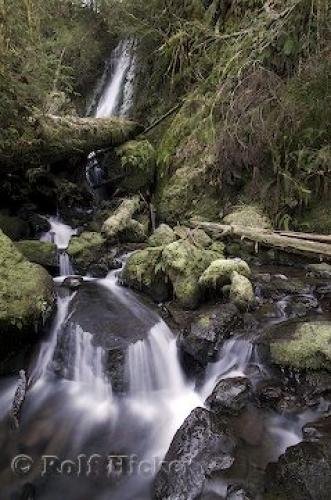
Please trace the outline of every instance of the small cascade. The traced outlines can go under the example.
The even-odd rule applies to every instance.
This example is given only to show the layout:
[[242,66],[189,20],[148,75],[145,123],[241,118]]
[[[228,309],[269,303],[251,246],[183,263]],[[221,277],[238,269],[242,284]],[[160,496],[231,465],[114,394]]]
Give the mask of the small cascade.
[[174,395],[178,394],[184,390],[185,386],[184,380],[179,361],[175,337],[165,323],[162,320],[151,328],[148,336],[145,340],[141,340],[129,346],[128,352],[127,367],[130,395],[135,396],[140,395],[145,396],[149,396],[156,391],[165,391]]
[[69,357],[72,371],[72,377],[74,381],[85,386],[93,391],[98,399],[107,399],[112,397],[112,390],[110,382],[106,378],[104,374],[104,351],[101,347],[95,346],[92,344],[93,337],[89,332],[85,332],[79,325],[72,323],[70,327]]
[[49,231],[41,236],[40,241],[46,241],[53,242],[57,246],[58,252],[58,259],[60,274],[61,277],[71,275],[73,274],[73,269],[70,260],[69,256],[66,251],[67,248],[70,242],[71,237],[77,234],[77,230],[65,224],[58,218],[50,217],[48,220],[51,227]]
[[57,310],[50,334],[48,339],[41,343],[38,355],[30,374],[29,380],[33,383],[45,376],[53,359],[59,335],[68,319],[68,313],[70,304],[75,294],[71,295],[67,294],[62,297],[57,296]]

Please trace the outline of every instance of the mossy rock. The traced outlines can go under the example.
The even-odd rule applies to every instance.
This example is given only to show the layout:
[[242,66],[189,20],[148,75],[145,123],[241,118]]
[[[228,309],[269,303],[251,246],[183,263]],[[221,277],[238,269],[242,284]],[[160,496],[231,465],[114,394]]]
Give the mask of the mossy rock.
[[161,224],[148,239],[148,245],[153,246],[160,246],[169,244],[177,240],[177,237],[175,233],[171,227],[166,224]]
[[325,369],[331,372],[331,323],[326,321],[313,321],[309,322],[305,322],[288,325],[282,328],[278,327],[276,331],[272,334],[272,340],[270,344],[270,351],[273,362],[278,365],[300,370],[314,370]]
[[54,304],[53,281],[47,271],[40,266],[27,261],[8,237],[0,231],[0,329],[1,333],[0,354],[0,359],[5,357],[9,353],[28,341],[33,335],[37,333],[48,317]]
[[50,242],[46,242],[35,240],[23,240],[16,243],[16,246],[21,253],[31,262],[35,263],[47,268],[54,268],[58,266],[57,257],[57,250],[56,245]]
[[174,288],[174,293],[178,301],[182,307],[190,309],[196,308],[200,302],[201,296],[199,285],[199,278],[212,261],[218,258],[220,254],[214,251],[197,247],[188,240],[179,240],[166,246],[163,251],[162,256],[162,265]]
[[234,271],[231,276],[230,299],[240,310],[246,310],[250,308],[255,302],[255,297],[252,285],[248,278]]
[[72,237],[68,248],[67,252],[74,262],[75,266],[80,273],[86,273],[90,266],[96,263],[107,254],[106,241],[99,232],[84,232],[77,236]]
[[255,206],[251,205],[244,205],[235,209],[234,211],[222,219],[225,224],[234,225],[251,228],[256,228],[271,229],[272,225],[270,220],[267,215],[263,213],[261,209]]
[[153,298],[156,302],[161,302],[169,298],[171,289],[161,265],[161,259],[163,247],[149,247],[145,249],[137,251],[129,256],[122,271],[121,278],[124,284],[136,290],[145,292]]
[[29,237],[30,232],[28,224],[23,220],[18,217],[9,215],[7,211],[0,211],[0,230],[7,236],[12,240],[16,241],[22,239]]
[[213,261],[210,265],[201,276],[199,280],[199,285],[204,289],[221,289],[223,286],[231,283],[231,279],[233,272],[236,272],[243,276],[247,278],[250,277],[251,273],[250,269],[247,263],[240,259],[218,259]]
[[[120,164],[119,166],[120,172],[120,182],[115,182],[115,186],[123,192],[127,194],[134,194],[145,190],[152,184],[154,180],[156,160],[154,148],[148,140],[143,140],[141,141],[136,140],[127,142],[115,150],[115,154]],[[112,172],[115,165],[110,165],[109,170],[109,178],[112,179]]]

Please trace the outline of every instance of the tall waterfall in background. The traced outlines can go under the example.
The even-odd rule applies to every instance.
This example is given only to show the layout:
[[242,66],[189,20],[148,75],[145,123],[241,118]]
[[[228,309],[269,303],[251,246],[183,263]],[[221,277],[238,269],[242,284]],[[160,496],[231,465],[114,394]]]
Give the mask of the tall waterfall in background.
[[[132,107],[134,90],[134,80],[136,68],[136,41],[133,39],[127,39],[119,42],[118,46],[114,49],[95,94],[94,99],[90,108],[88,114],[98,118],[103,118],[113,116],[124,117],[128,115]],[[103,171],[97,160],[95,152],[91,152],[88,158],[88,162],[86,172],[87,181],[92,188],[98,187],[104,179]]]

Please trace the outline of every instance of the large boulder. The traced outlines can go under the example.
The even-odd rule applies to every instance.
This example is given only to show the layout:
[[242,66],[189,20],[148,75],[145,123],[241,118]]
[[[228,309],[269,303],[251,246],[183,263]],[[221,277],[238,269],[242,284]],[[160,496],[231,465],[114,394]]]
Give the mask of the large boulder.
[[301,370],[311,370],[325,369],[331,371],[331,323],[327,321],[313,321],[307,322],[294,323],[283,327],[277,327],[272,334],[272,339],[270,345],[271,356],[274,363],[281,366]]
[[51,276],[40,266],[27,261],[12,242],[0,230],[0,329],[1,333],[0,352],[0,359],[6,357],[9,353],[17,350],[19,346],[27,343],[45,322],[52,310],[54,304],[53,283]]
[[178,338],[178,344],[182,352],[194,359],[199,364],[204,368],[211,361],[215,359],[224,340],[231,335],[234,330],[242,325],[242,319],[236,306],[232,304],[225,304],[220,307],[218,307],[207,313],[198,316],[196,320],[192,322],[189,328],[185,329]]
[[324,443],[316,442],[302,442],[295,446],[289,447],[276,463],[269,464],[266,470],[266,478],[265,482],[266,492],[265,499],[270,500],[276,499],[283,500],[327,500],[330,498],[331,486],[331,450],[330,441]]
[[17,241],[17,240],[29,237],[30,233],[29,226],[25,221],[18,217],[10,215],[7,211],[1,209],[0,214],[0,230],[7,236],[12,240]]
[[202,289],[219,289],[226,285],[231,283],[231,279],[233,272],[236,272],[243,276],[249,278],[251,274],[250,268],[246,262],[240,259],[218,259],[213,261],[201,276],[199,280],[199,284]]
[[107,240],[111,242],[118,240],[125,242],[142,242],[146,240],[145,226],[133,218],[134,214],[139,210],[141,205],[139,196],[135,196],[135,197],[124,199],[117,209],[107,218],[102,227],[102,232]]
[[154,484],[153,499],[158,500],[172,499],[181,500],[194,500],[201,494],[206,480],[212,473],[229,469],[235,461],[233,455],[236,444],[226,424],[216,422],[212,414],[205,409],[198,407],[191,412],[175,435],[161,467],[155,479]]
[[48,269],[52,269],[56,268],[58,264],[57,259],[57,250],[56,245],[50,242],[45,242],[37,240],[23,240],[17,242],[16,246],[21,253],[31,262],[38,264]]

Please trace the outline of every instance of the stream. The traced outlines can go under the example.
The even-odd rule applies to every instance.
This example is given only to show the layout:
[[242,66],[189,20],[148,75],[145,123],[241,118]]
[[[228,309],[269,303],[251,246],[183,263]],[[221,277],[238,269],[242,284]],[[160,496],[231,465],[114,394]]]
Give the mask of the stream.
[[[267,313],[258,316],[259,331],[234,336],[224,341],[217,360],[209,363],[202,377],[188,377],[183,367],[175,335],[159,313],[158,309],[149,305],[138,295],[120,285],[120,269],[110,272],[104,280],[85,275],[82,285],[74,291],[63,285],[65,278],[75,273],[66,250],[76,230],[65,224],[57,217],[50,217],[50,231],[41,236],[42,241],[53,241],[58,248],[59,276],[54,279],[57,297],[57,309],[47,338],[41,339],[32,358],[28,374],[29,387],[23,407],[19,430],[8,432],[8,416],[17,384],[17,377],[2,378],[0,382],[0,442],[1,446],[0,471],[1,499],[80,500],[147,500],[152,498],[152,484],[176,432],[195,407],[202,407],[219,380],[234,377],[247,377],[253,386],[271,377],[271,370],[255,342],[260,330],[290,320],[287,308],[292,296],[273,301]],[[276,460],[286,449],[302,440],[302,426],[327,412],[328,404],[321,398],[320,405],[300,411],[277,412],[266,408],[253,409],[244,425],[247,439],[244,452],[256,469],[262,471],[270,461]],[[134,41],[128,40],[120,43],[113,53],[97,91],[90,113],[98,117],[114,115],[126,116],[133,100],[132,83],[135,71]],[[234,479],[220,474],[208,480],[202,498],[225,498],[228,484]],[[92,152],[86,174],[91,185],[98,184],[103,175]],[[112,365],[114,361],[124,383],[119,385]],[[251,469],[234,473],[242,479],[251,473]]]

